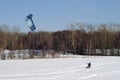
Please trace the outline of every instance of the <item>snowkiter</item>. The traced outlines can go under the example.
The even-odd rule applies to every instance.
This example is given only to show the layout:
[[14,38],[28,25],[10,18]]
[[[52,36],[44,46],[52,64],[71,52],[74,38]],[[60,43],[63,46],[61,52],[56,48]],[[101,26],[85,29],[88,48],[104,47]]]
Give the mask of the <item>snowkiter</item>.
[[89,62],[86,68],[91,68],[91,62]]

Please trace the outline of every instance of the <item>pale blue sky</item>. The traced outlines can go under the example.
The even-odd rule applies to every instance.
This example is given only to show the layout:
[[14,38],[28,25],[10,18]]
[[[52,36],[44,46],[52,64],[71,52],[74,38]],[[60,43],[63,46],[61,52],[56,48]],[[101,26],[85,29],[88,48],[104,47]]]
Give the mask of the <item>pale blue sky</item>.
[[48,31],[55,31],[60,30],[67,29],[67,25],[73,23],[79,22],[95,24],[106,23],[114,23],[112,22],[120,23],[120,0],[0,0],[0,25],[2,24],[6,24],[12,27],[13,26],[19,26],[22,32],[26,32],[30,31],[25,22],[25,16],[32,12],[35,25],[36,25],[37,31],[41,30]]

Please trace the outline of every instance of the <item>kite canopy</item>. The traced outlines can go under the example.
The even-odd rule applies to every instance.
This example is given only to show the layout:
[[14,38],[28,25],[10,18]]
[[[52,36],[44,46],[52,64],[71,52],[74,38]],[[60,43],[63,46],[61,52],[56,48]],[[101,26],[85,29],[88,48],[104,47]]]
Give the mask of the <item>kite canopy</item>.
[[35,27],[32,17],[34,16],[32,14],[28,14],[30,15],[26,16],[26,20],[25,18],[26,23],[31,30],[33,31],[37,28]]

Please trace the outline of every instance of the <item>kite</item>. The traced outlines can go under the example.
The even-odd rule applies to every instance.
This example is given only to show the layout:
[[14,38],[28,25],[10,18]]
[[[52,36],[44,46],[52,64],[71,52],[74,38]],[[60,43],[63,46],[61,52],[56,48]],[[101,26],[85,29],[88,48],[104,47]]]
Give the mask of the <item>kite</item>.
[[34,16],[32,14],[28,14],[30,15],[26,16],[26,20],[25,18],[26,23],[31,30],[33,31],[37,28],[35,27],[32,17]]

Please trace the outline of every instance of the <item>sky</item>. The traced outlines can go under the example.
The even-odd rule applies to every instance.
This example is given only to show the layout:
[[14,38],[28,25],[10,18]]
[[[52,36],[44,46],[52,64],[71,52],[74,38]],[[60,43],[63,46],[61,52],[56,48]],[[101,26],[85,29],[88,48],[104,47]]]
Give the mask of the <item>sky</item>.
[[36,26],[36,31],[55,31],[67,29],[67,26],[70,24],[79,22],[84,23],[92,24],[111,23],[120,23],[120,0],[0,0],[0,25],[5,24],[11,27],[14,26],[19,27],[21,32],[29,32],[30,30],[26,24],[25,21],[25,17],[30,13],[32,13],[35,26]]

